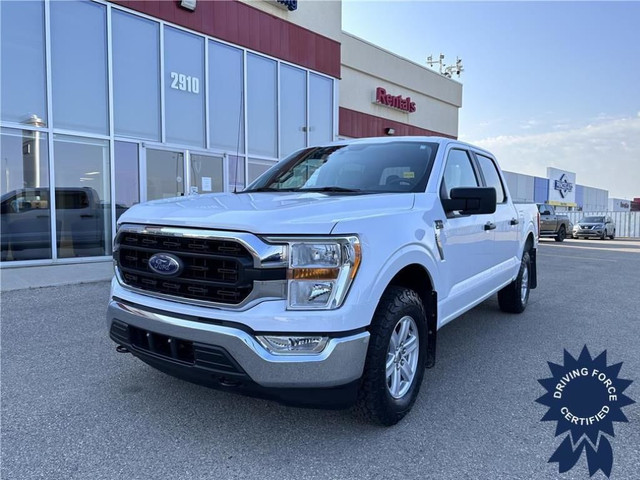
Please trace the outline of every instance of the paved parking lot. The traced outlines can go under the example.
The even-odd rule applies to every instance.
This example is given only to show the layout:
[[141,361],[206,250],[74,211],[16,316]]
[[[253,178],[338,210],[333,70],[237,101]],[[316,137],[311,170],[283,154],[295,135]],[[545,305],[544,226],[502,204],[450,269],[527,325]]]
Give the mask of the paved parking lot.
[[[539,421],[547,409],[533,401],[545,392],[536,380],[550,375],[546,361],[561,363],[563,348],[577,356],[585,343],[594,355],[607,348],[609,363],[624,362],[620,376],[635,381],[625,393],[640,402],[640,241],[568,240],[562,243],[542,241],[539,251],[539,288],[532,292],[529,309],[522,315],[501,314],[494,297],[440,330],[436,368],[427,371],[422,391],[411,414],[394,428],[375,427],[356,420],[349,412],[298,409],[199,387],[161,374],[129,355],[117,354],[107,335],[104,318],[108,292],[107,282],[9,292],[2,295],[1,355],[2,379],[2,479],[64,479],[159,478],[193,479],[262,478],[300,479],[315,478],[383,478],[387,479],[462,478],[558,478],[557,465],[546,462],[559,443],[554,437],[554,423]],[[613,479],[637,479],[640,471],[640,404],[623,409],[631,423],[615,424]],[[575,468],[560,478],[587,479],[589,475],[584,455]],[[601,472],[591,478],[605,478]]]

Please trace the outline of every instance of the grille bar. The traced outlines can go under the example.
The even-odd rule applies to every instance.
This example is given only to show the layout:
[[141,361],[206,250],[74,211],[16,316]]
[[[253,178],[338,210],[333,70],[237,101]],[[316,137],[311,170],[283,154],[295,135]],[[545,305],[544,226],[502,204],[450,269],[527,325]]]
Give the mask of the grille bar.
[[[118,235],[114,256],[123,282],[134,288],[150,292],[190,299],[234,305],[240,303],[251,294],[255,277],[254,260],[249,251],[240,243],[225,239],[190,237],[177,237],[152,233],[124,231]],[[182,269],[174,276],[161,275],[149,268],[149,261],[154,254],[167,253],[179,259]]]

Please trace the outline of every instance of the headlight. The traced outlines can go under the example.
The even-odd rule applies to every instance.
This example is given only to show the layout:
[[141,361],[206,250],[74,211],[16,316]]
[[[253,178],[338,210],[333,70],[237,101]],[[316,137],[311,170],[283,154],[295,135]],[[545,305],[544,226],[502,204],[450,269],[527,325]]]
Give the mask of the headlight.
[[[344,300],[361,262],[361,251],[359,239],[355,236],[345,237],[311,238],[284,239],[289,244],[289,267],[287,271],[288,287],[288,309],[334,309],[340,307]],[[283,239],[271,238],[268,241],[281,242]]]

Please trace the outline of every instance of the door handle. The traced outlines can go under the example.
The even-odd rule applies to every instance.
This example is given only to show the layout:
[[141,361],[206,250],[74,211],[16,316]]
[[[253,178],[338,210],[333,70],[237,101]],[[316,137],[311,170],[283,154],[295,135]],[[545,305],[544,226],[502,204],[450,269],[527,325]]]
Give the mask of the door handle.
[[510,225],[518,225],[519,221],[518,219],[514,218],[512,218],[510,222]]
[[88,214],[82,214],[81,213],[80,218],[94,218],[95,216],[96,215]]
[[484,226],[484,230],[486,231],[496,229],[496,227],[495,223],[489,222],[487,222]]

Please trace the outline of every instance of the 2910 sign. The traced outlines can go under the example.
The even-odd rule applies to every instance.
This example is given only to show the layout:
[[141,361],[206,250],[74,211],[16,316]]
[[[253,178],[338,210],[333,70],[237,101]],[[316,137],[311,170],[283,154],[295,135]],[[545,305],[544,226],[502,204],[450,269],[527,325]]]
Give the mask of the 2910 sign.
[[177,90],[184,91],[195,94],[200,94],[200,83],[199,78],[175,72],[170,72],[171,82],[171,88]]

